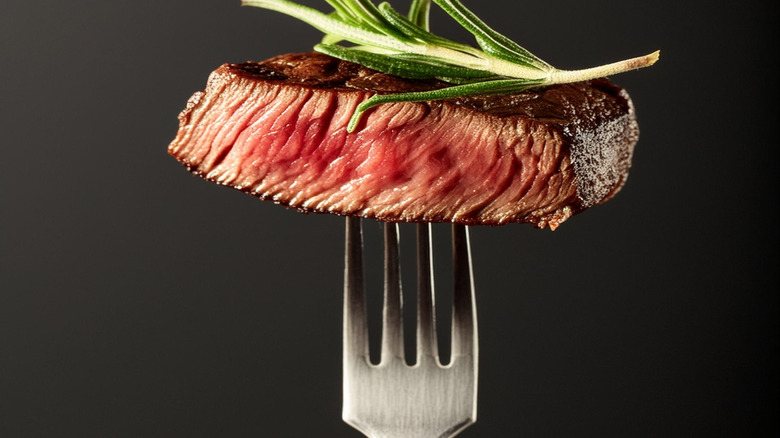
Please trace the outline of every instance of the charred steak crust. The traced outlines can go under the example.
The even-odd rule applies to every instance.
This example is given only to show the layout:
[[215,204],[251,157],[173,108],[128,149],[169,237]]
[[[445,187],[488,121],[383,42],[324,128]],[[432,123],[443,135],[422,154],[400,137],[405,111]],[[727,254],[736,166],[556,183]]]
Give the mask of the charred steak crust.
[[431,90],[448,85],[438,80],[405,80],[318,53],[280,55],[265,61],[223,65],[211,75],[206,91],[194,94],[181,114],[179,131],[168,151],[192,172],[207,179],[304,212],[319,212],[368,217],[388,221],[435,221],[495,225],[521,221],[554,229],[571,215],[611,198],[624,185],[639,132],[629,94],[606,79],[554,86],[508,95],[471,97],[420,103],[386,104],[369,111],[355,133],[346,133],[345,126],[356,105],[372,94]]

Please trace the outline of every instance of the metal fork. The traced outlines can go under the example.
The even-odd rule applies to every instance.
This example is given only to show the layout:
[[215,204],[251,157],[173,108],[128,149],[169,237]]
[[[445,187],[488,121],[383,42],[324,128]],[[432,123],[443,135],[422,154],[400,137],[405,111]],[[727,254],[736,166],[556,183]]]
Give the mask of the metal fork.
[[348,216],[346,223],[344,311],[343,402],[342,420],[372,438],[445,438],[454,436],[476,421],[476,408],[478,353],[476,314],[468,228],[453,224],[452,241],[455,279],[454,286],[451,360],[443,366],[439,359],[434,321],[433,275],[430,224],[417,224],[418,300],[417,331],[417,357],[414,365],[407,365],[404,356],[397,224],[385,223],[384,301],[381,356],[380,364],[372,365],[369,356],[369,347],[364,294],[361,219]]

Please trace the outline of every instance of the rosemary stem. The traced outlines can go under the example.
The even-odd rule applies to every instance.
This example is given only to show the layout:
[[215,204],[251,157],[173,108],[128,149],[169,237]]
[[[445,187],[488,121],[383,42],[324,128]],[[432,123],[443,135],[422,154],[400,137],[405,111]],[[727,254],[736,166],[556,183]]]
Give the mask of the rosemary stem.
[[652,65],[658,60],[660,52],[657,51],[650,54],[613,63],[591,68],[579,70],[554,70],[549,73],[547,83],[551,84],[556,83],[568,83],[604,77]]
[[488,71],[499,76],[514,78],[541,79],[549,77],[550,72],[540,69],[523,66],[486,54],[480,56],[451,49],[445,47],[429,45],[424,45],[418,53],[423,55],[446,59],[454,64],[478,70]]

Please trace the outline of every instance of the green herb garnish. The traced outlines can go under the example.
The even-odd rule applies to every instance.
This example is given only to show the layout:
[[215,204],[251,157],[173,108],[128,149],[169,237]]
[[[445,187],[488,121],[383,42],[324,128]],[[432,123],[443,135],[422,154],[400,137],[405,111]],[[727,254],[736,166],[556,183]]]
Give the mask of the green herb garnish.
[[[376,6],[369,0],[326,0],[335,10],[329,14],[286,0],[243,0],[241,4],[278,11],[299,19],[322,31],[325,35],[321,43],[314,46],[314,50],[340,59],[357,63],[372,69],[410,79],[438,79],[454,84],[449,87],[430,91],[375,95],[358,106],[348,125],[349,133],[354,130],[364,112],[373,107],[384,103],[426,101],[481,94],[504,94],[518,92],[528,88],[593,79],[652,65],[659,58],[659,51],[643,56],[587,69],[570,71],[556,69],[506,37],[493,30],[457,0],[432,0],[475,37],[480,49],[431,34],[428,23],[430,0],[414,0],[407,16],[397,13],[386,1]],[[351,42],[354,46],[337,45],[343,41]]]

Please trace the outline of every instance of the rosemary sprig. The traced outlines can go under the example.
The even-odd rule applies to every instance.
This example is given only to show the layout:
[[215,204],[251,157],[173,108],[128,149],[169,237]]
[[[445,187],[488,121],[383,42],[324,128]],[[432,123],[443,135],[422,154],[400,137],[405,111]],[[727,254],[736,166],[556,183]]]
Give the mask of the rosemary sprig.
[[[365,111],[378,105],[391,102],[425,101],[481,94],[504,94],[517,92],[534,87],[593,79],[652,65],[659,58],[659,51],[643,56],[583,70],[558,70],[508,38],[493,30],[458,0],[432,0],[474,37],[480,49],[437,36],[428,30],[430,0],[413,0],[408,15],[404,16],[396,11],[386,2],[376,5],[370,0],[325,0],[335,10],[329,14],[286,0],[242,0],[242,4],[281,12],[308,23],[325,34],[321,43],[314,46],[314,50],[343,60],[354,62],[382,72],[412,79],[440,79],[454,85],[433,91],[375,95],[358,106],[348,125],[348,132],[354,131]],[[347,47],[337,44],[346,40],[355,45]]]

